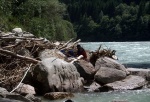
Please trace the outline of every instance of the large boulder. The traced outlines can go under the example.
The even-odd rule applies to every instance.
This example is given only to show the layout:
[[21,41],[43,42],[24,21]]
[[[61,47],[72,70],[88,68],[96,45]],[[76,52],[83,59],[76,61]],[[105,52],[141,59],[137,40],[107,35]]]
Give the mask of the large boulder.
[[86,80],[93,80],[94,79],[95,69],[93,65],[91,63],[84,60],[79,60],[76,62],[74,62],[75,67],[76,65],[77,70],[80,74],[80,76],[84,78]]
[[123,67],[125,66],[121,64],[117,62],[117,61],[107,57],[102,57],[98,59],[95,64],[95,69],[97,70],[101,68],[102,67],[109,67],[114,69],[121,70],[125,72],[127,73],[125,74],[129,74],[129,73],[125,67]]
[[135,75],[140,76],[144,78],[148,81],[150,81],[150,69],[146,69],[132,68],[128,68],[127,70],[129,71],[131,75]]
[[130,75],[126,77],[126,79],[119,81],[118,81],[111,83],[105,85],[105,86],[111,88],[109,89],[118,90],[131,90],[141,88],[145,85],[147,84],[147,82],[144,78],[139,76]]
[[95,78],[95,82],[96,80],[97,82],[105,84],[115,82],[113,81],[118,81],[124,79],[126,77],[126,73],[124,71],[115,69],[108,67],[101,67],[97,72],[94,77]]
[[34,84],[36,85],[35,86],[41,93],[42,94],[49,92],[71,92],[82,91],[83,89],[83,78],[81,78],[79,73],[78,73],[76,68],[73,64],[66,62],[63,60],[59,59],[55,57],[51,57],[51,58],[44,59],[34,68],[33,73],[34,73],[33,78],[38,82]]

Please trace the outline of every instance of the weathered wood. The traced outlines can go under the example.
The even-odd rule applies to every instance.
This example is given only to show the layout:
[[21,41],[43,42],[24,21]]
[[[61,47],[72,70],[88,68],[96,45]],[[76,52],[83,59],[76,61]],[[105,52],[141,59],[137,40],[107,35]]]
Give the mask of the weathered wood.
[[61,50],[63,48],[67,47],[67,46],[73,39],[74,38],[71,39],[61,47],[58,49]]
[[14,92],[17,88],[18,89],[22,82],[25,78],[32,65],[31,63],[29,66],[22,79],[19,83],[10,93]]
[[65,49],[68,49],[74,46],[82,40],[80,39],[79,39],[72,44],[71,45],[64,48],[61,50]]
[[10,51],[6,50],[4,50],[0,48],[0,53],[2,53],[13,56],[14,57],[24,60],[29,61],[33,63],[39,63],[40,61],[33,58],[28,57],[19,55],[20,54],[16,54]]
[[1,34],[0,37],[7,37],[13,35],[15,35],[15,33],[10,33],[8,34]]
[[45,39],[43,38],[31,38],[19,37],[0,37],[0,39],[6,40],[4,39],[9,40],[13,40],[17,39],[28,40],[39,41],[43,41]]

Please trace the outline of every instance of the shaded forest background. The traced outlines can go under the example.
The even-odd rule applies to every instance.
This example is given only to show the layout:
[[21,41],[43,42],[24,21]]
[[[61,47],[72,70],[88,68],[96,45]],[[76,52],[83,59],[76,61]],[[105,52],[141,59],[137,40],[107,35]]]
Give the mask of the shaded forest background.
[[150,0],[1,0],[0,5],[0,30],[8,31],[17,26],[23,28],[23,29],[39,36],[43,36],[51,40],[57,40],[61,41],[63,40],[67,40],[71,38],[81,39],[81,40],[86,42],[95,41],[150,41]]

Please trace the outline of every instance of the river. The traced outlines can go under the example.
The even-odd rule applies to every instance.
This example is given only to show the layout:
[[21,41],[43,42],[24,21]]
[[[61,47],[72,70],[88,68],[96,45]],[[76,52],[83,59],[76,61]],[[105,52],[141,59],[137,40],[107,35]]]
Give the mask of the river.
[[[123,64],[127,67],[146,68],[150,68],[150,42],[87,42],[85,43],[79,43],[87,50],[94,51],[98,49],[98,48],[102,43],[102,48],[106,48],[107,49],[109,48],[113,50],[116,50],[116,54],[119,60],[118,61]],[[71,99],[75,102],[111,102],[115,100],[119,101],[136,102],[150,102],[150,89],[144,89],[140,90],[135,90],[119,91],[107,92],[89,93],[75,93],[75,97]],[[42,102],[62,102],[65,100],[57,100],[55,101],[45,100]]]

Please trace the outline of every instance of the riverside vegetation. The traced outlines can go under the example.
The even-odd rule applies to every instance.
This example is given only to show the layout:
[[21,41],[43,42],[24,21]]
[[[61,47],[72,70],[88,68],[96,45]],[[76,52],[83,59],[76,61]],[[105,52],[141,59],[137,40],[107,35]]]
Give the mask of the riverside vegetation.
[[45,37],[50,40],[54,40],[63,41],[69,40],[71,38],[75,38],[90,42],[91,41],[145,41],[149,40],[150,36],[150,0],[1,0],[0,5],[0,29],[4,31],[9,31],[13,28],[17,27],[17,26],[36,35],[37,36],[41,36]]

